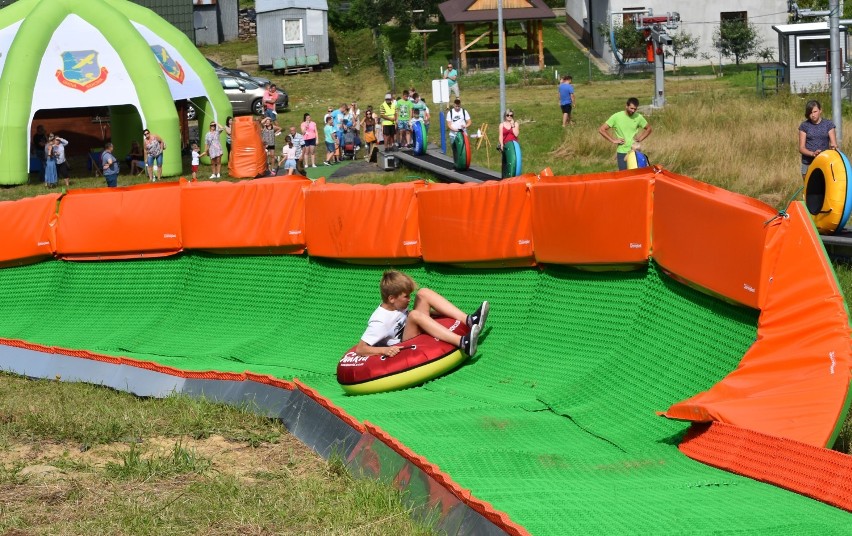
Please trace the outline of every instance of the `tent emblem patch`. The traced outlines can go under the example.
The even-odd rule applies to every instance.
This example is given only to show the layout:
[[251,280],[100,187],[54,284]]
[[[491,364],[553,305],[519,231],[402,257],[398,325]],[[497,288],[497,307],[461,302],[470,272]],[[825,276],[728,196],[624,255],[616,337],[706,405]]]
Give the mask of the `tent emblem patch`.
[[183,83],[185,76],[184,71],[180,63],[170,56],[164,47],[160,45],[153,45],[150,47],[165,73],[171,78],[179,83]]
[[85,92],[104,83],[108,74],[107,68],[99,66],[98,59],[98,52],[93,50],[84,50],[82,51],[67,51],[62,53],[63,69],[56,71],[56,76],[59,82],[67,87]]

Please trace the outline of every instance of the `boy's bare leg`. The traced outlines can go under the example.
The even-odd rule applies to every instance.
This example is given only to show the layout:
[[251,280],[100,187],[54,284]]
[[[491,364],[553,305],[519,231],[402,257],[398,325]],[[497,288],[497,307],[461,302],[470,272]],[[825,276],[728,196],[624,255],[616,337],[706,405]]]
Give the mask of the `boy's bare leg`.
[[462,311],[448,300],[438,293],[428,288],[422,288],[417,291],[413,310],[420,311],[428,316],[432,309],[440,315],[452,318],[465,323],[468,315]]
[[451,331],[434,320],[430,315],[419,310],[415,309],[410,312],[404,330],[402,340],[405,341],[423,333],[430,335],[442,341],[459,347],[461,343],[461,336]]

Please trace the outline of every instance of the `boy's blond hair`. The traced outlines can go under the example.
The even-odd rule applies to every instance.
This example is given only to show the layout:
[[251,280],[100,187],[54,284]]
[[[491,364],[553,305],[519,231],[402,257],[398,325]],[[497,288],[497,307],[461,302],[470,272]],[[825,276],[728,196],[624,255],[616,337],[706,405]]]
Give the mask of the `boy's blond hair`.
[[395,270],[388,270],[383,275],[380,284],[380,290],[383,303],[388,303],[390,297],[406,293],[410,294],[416,290],[417,286],[414,280],[406,274]]

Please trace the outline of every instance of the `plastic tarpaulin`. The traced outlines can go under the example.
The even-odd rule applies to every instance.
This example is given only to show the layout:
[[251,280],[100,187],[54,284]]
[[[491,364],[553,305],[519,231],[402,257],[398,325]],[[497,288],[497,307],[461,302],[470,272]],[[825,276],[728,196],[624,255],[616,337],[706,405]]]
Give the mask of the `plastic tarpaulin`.
[[665,415],[672,418],[696,421],[719,421],[762,433],[823,447],[833,443],[848,406],[848,392],[852,362],[852,343],[847,311],[833,272],[806,208],[800,202],[790,206],[789,217],[776,219],[772,225],[778,228],[766,249],[768,290],[758,325],[758,337],[735,370],[708,390],[671,406]]
[[182,239],[184,248],[216,250],[233,253],[250,250],[254,253],[287,253],[303,251],[305,246],[304,196],[302,191],[312,183],[302,178],[275,177],[235,183],[225,182],[181,182],[181,217]]
[[530,187],[535,258],[539,263],[573,264],[647,263],[651,247],[650,227],[652,210],[652,197],[653,171],[645,169],[642,174],[615,178],[559,177],[547,177]]
[[518,178],[474,184],[431,184],[425,189],[418,192],[420,231],[424,261],[432,262],[487,266],[528,266],[534,264],[531,210],[527,184],[532,178],[524,176]]
[[344,184],[315,184],[305,192],[307,243],[309,253],[314,256],[331,257],[346,260],[419,259],[421,255],[420,236],[418,225],[418,205],[415,193],[426,186],[422,180],[385,186],[366,184],[353,186]]
[[3,227],[3,246],[0,250],[0,267],[26,264],[36,262],[53,256],[55,248],[55,230],[57,202],[61,195],[53,193],[14,201],[0,202],[0,223]]
[[253,178],[263,176],[267,171],[267,158],[265,149],[260,136],[260,124],[250,116],[240,116],[232,118],[231,129],[232,146],[229,156],[228,167],[229,175],[234,178]]
[[179,182],[140,185],[128,187],[72,190],[64,196],[60,204],[56,244],[57,255],[66,260],[86,260],[128,258],[171,255],[181,251],[180,188]]
[[684,177],[664,172],[657,175],[654,188],[653,237],[652,249],[654,259],[667,270],[688,282],[754,308],[759,307],[763,250],[767,232],[766,222],[776,215],[776,211],[759,201]]

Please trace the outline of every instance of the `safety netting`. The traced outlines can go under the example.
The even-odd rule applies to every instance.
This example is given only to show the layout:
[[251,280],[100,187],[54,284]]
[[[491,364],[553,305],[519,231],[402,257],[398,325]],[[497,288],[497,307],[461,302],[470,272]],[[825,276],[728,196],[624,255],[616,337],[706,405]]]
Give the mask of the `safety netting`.
[[644,270],[628,272],[592,272],[563,267],[476,270],[421,264],[402,267],[422,286],[434,288],[469,312],[487,298],[493,307],[476,356],[451,374],[409,390],[356,397],[346,396],[335,381],[337,359],[359,338],[379,298],[378,282],[384,267],[352,265],[301,256],[227,256],[187,253],[153,260],[86,263],[52,261],[0,271],[0,336],[43,344],[148,360],[185,370],[249,371],[302,381],[358,419],[373,422],[438,467],[476,497],[490,503],[535,535],[562,535],[571,533],[702,534],[720,533],[827,534],[848,531],[849,513],[791,492],[698,463],[677,450],[689,424],[659,417],[654,413],[710,387],[735,368],[756,337],[757,311],[713,298],[670,279],[653,262]]

